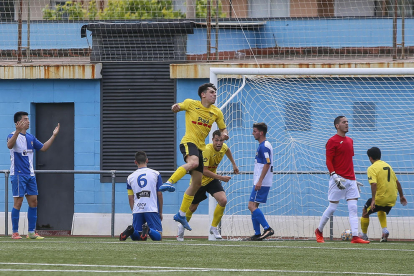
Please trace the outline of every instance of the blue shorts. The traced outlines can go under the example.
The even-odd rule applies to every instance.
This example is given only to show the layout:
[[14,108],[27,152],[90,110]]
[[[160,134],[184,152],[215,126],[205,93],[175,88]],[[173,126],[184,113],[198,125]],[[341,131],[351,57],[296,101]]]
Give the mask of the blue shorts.
[[255,191],[255,187],[254,185],[251,193],[249,202],[250,201],[253,202],[262,203],[266,203],[268,194],[270,189],[270,187],[264,187],[262,186],[260,190]]
[[13,197],[23,197],[26,195],[38,195],[37,183],[36,180],[35,176],[25,175],[12,175],[11,177],[12,189]]
[[134,213],[133,216],[133,226],[135,231],[141,232],[142,230],[142,225],[146,222],[151,229],[154,229],[158,231],[158,232],[162,232],[162,226],[161,219],[159,214],[155,212],[149,212],[145,213]]

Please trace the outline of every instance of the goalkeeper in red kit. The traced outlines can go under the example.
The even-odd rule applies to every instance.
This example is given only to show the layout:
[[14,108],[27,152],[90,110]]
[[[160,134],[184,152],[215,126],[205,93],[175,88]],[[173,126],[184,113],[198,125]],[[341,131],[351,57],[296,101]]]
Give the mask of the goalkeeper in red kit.
[[349,220],[353,237],[350,243],[368,243],[370,242],[362,239],[358,236],[358,226],[357,201],[360,196],[359,188],[358,186],[363,184],[356,181],[353,164],[353,158],[354,154],[353,141],[351,138],[346,136],[349,128],[348,121],[345,116],[338,116],[334,121],[334,125],[337,131],[337,134],[331,137],[326,144],[326,164],[330,174],[328,195],[329,205],[323,214],[318,227],[315,231],[316,239],[318,243],[324,243],[323,233],[323,229],[330,217],[336,211],[340,199],[344,199],[348,202]]

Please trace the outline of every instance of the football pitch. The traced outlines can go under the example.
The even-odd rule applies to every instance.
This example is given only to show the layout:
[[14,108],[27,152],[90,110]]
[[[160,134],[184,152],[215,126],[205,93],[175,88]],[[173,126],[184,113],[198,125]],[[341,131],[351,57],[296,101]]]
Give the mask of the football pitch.
[[43,240],[13,240],[9,237],[0,237],[0,275],[129,275],[133,274],[146,275],[414,275],[414,242],[392,242],[382,243],[375,241],[367,245],[338,241],[328,241],[321,245],[313,241],[266,241],[256,242],[234,241],[209,241],[205,239],[187,239],[183,242],[178,242],[174,239],[165,239],[161,242],[146,241],[134,242],[130,239],[121,243],[117,238],[85,237],[47,237]]

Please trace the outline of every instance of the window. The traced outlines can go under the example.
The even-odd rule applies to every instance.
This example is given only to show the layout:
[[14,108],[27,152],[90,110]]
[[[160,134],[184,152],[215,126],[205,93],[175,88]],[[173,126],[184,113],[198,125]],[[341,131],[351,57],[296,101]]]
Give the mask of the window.
[[242,127],[242,110],[240,101],[235,103],[229,103],[222,111],[224,116],[224,120],[226,124],[228,129]]
[[3,0],[5,1],[0,1],[0,21],[10,21],[14,20],[14,12],[15,14],[14,7],[14,1],[12,0]]
[[249,0],[249,17],[257,18],[268,17],[290,17],[290,0]]
[[376,130],[376,108],[375,103],[371,102],[354,102],[353,105],[353,123],[352,128],[356,130],[365,131],[371,131]]
[[[375,3],[375,16],[389,17],[393,17],[394,15],[395,0],[376,0]],[[411,17],[413,16],[413,12],[414,0],[397,0],[397,14],[399,17],[402,16],[402,13],[404,9],[404,15],[407,17]]]
[[294,102],[285,102],[284,109],[285,107],[285,129],[288,131],[311,131],[311,107],[310,102],[302,101],[296,101]]

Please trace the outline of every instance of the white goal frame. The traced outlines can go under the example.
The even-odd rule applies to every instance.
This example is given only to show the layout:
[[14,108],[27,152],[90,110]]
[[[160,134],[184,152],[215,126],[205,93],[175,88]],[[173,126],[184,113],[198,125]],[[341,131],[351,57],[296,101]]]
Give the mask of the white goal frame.
[[[212,67],[210,70],[210,81],[218,88],[218,76],[220,75],[228,77],[233,76],[240,79],[243,78],[243,84],[237,90],[222,106],[218,106],[221,110],[239,93],[242,91],[245,84],[245,76],[251,75],[274,76],[292,76],[290,77],[299,76],[303,77],[306,76],[320,76],[333,77],[337,76],[356,77],[366,76],[373,77],[414,77],[414,68],[218,68]],[[211,223],[215,208],[217,203],[213,197],[209,195],[209,220]],[[214,236],[210,234],[209,236],[209,240],[215,240]],[[331,222],[330,236],[332,239],[332,224]],[[273,174],[279,174],[276,170]],[[359,174],[363,172],[355,172]]]

